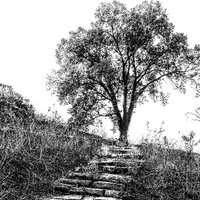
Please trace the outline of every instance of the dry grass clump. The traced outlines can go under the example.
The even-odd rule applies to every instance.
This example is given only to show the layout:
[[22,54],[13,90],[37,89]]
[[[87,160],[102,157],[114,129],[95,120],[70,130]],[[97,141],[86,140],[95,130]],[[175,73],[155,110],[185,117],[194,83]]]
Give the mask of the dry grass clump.
[[62,176],[81,164],[86,165],[92,153],[90,152],[94,149],[94,144],[83,144],[79,146],[77,137],[75,142],[70,140],[67,142],[62,140],[61,137],[57,137],[56,127],[50,132],[44,129],[39,132],[34,130],[33,126],[31,131],[21,128],[12,133],[4,132],[7,136],[5,139],[1,136],[1,144],[5,143],[4,148],[1,148],[0,152],[0,199],[27,199],[29,195],[32,199],[33,196],[52,192],[52,188],[51,183],[57,178]]
[[153,199],[158,200],[162,199],[165,200],[181,200],[194,199],[192,200],[200,199],[200,155],[194,152],[194,146],[198,144],[194,138],[195,134],[192,132],[187,136],[183,136],[182,138],[184,145],[184,149],[180,149],[177,144],[170,141],[165,137],[161,137],[160,133],[159,135],[152,140],[146,139],[141,143],[140,148],[146,161],[140,168],[137,173],[134,177],[134,181],[127,186],[126,192],[123,199],[126,200],[130,199],[141,200]]

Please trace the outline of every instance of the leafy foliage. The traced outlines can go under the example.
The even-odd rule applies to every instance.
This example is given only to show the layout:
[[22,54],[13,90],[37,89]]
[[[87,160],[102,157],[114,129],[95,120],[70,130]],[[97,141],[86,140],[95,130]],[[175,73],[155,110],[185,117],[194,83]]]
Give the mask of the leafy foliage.
[[117,1],[110,3],[101,3],[95,14],[96,20],[91,24],[91,28],[87,30],[81,27],[75,31],[71,31],[68,39],[62,39],[56,51],[57,62],[60,66],[59,70],[53,72],[52,76],[48,78],[49,87],[58,97],[61,103],[71,105],[70,112],[72,116],[72,121],[79,127],[83,125],[87,126],[94,123],[95,119],[102,116],[109,117],[120,132],[120,140],[127,139],[127,133],[131,118],[133,112],[138,103],[143,103],[147,95],[156,101],[160,100],[166,105],[168,96],[164,92],[162,88],[162,82],[168,78],[176,88],[183,92],[185,91],[185,83],[196,75],[199,62],[199,49],[188,49],[187,38],[183,33],[175,33],[173,24],[169,22],[166,12],[159,2],[149,2],[145,1],[129,11],[125,5]]
[[[7,124],[5,125],[12,124],[20,123],[23,125],[27,125],[31,122],[34,117],[34,111],[33,106],[29,104],[29,100],[23,97],[19,94],[15,92],[11,86],[0,84],[0,119],[1,125]],[[16,121],[16,119],[20,120],[22,121]]]

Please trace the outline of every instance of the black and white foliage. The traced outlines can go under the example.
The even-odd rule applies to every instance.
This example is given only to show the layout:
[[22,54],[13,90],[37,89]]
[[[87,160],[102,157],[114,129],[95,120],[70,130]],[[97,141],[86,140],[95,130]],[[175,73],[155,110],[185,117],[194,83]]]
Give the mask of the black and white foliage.
[[102,116],[110,118],[118,129],[120,133],[120,141],[127,141],[127,134],[133,112],[138,103],[144,102],[146,96],[149,96],[156,101],[161,100],[165,105],[168,97],[162,89],[162,82],[168,78],[177,89],[183,92],[185,91],[185,85],[188,81],[192,81],[197,74],[199,59],[199,48],[189,49],[187,42],[187,37],[182,33],[176,33],[174,30],[174,25],[170,23],[165,9],[164,10],[159,2],[149,2],[145,1],[141,4],[129,10],[127,9],[125,5],[117,1],[110,3],[101,3],[95,14],[96,19],[88,30],[80,27],[75,31],[70,32],[68,39],[62,39],[56,51],[57,62],[60,66],[60,70],[54,71],[52,75],[48,77],[48,82],[50,87],[57,96],[62,104],[71,104],[70,112],[72,116],[71,123],[77,126],[93,124],[95,119]]

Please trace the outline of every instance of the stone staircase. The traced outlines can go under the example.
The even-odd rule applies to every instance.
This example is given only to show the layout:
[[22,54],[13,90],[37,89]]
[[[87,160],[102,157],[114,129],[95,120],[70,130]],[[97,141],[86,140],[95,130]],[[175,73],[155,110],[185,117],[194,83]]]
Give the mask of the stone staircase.
[[66,177],[58,179],[54,184],[54,190],[56,195],[54,196],[43,199],[44,200],[117,200],[121,199],[122,195],[127,183],[132,180],[132,175],[137,173],[138,168],[140,167],[143,162],[141,153],[137,147],[133,145],[127,147],[111,146],[107,146],[103,148],[99,155],[94,158],[88,165],[86,169],[80,169],[74,172],[69,173]]

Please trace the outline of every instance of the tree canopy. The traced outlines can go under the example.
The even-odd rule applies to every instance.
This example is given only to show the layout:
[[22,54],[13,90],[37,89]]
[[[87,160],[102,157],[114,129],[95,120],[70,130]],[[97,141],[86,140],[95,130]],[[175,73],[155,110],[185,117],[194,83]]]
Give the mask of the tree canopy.
[[91,27],[87,30],[82,27],[70,32],[68,39],[62,39],[56,51],[57,63],[61,66],[59,70],[53,72],[48,78],[49,87],[58,98],[61,103],[66,104],[70,104],[71,122],[75,123],[77,127],[84,125],[89,125],[94,123],[95,119],[102,117],[109,117],[120,132],[120,140],[127,141],[127,134],[133,112],[138,103],[143,103],[147,95],[156,101],[160,100],[165,104],[168,98],[162,88],[162,81],[169,79],[175,88],[183,92],[185,91],[185,83],[192,80],[197,73],[199,61],[199,49],[197,45],[195,49],[189,49],[186,35],[174,32],[174,25],[170,23],[165,8],[164,10],[159,2],[149,2],[145,1],[141,4],[131,9],[127,9],[125,5],[117,1],[111,3],[101,3],[97,9],[95,15],[95,21],[91,23]]

